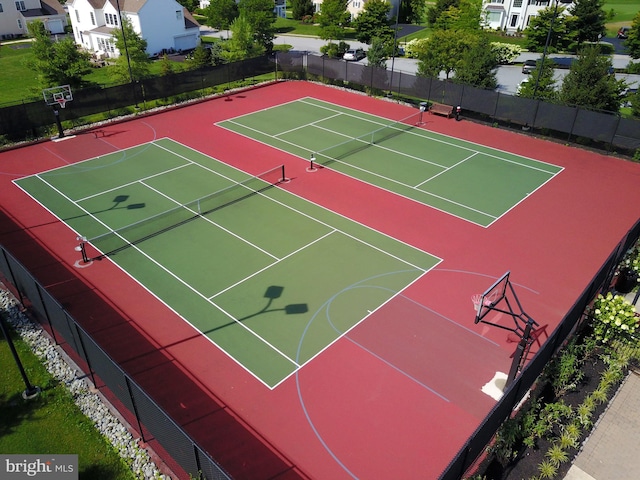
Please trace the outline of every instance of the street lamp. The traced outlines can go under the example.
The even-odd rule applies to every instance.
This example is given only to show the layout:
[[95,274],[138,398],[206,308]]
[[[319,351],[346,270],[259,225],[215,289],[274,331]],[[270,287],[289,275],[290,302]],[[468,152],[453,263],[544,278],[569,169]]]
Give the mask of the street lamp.
[[123,40],[127,62],[130,78],[130,82],[133,83],[134,81],[130,60],[124,28],[119,0],[116,0],[118,14]]
[[537,98],[536,97],[540,79],[547,53],[551,38],[553,27],[557,16],[558,6],[559,1],[555,0],[555,5],[553,15],[550,24],[549,31],[548,31],[543,51],[541,63],[538,67],[538,70],[534,87],[533,95],[533,99]]

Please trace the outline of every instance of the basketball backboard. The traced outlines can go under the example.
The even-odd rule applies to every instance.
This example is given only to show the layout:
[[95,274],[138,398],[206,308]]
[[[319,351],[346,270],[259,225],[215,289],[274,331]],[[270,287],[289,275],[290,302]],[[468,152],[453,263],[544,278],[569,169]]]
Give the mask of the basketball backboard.
[[495,307],[498,303],[504,299],[507,287],[509,284],[509,278],[510,272],[508,271],[503,275],[497,281],[482,294],[474,297],[472,300],[476,309],[476,313],[475,324],[479,323],[493,307]]
[[65,108],[67,102],[72,101],[73,99],[71,88],[68,84],[59,86],[43,89],[43,94],[44,100],[47,105],[58,106],[61,108]]

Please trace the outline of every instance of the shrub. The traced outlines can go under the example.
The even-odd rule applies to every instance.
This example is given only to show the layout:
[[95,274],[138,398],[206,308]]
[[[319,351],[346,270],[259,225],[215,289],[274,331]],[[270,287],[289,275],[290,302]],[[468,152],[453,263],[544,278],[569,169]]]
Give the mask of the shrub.
[[508,64],[514,61],[522,51],[522,48],[518,45],[511,44],[498,42],[492,42],[491,45],[492,50],[496,57],[497,62],[502,65],[504,64]]
[[595,337],[601,344],[608,344],[613,340],[631,341],[638,326],[638,318],[635,314],[635,307],[621,295],[613,295],[610,291],[604,297],[601,293],[595,301],[590,314]]

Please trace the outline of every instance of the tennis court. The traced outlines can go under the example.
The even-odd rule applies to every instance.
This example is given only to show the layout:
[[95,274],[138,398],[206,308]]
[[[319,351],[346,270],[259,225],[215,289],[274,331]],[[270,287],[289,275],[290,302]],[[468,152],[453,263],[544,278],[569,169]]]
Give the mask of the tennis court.
[[287,180],[282,165],[253,177],[167,138],[16,180],[16,184],[87,240],[86,252],[91,262],[108,257],[262,382],[272,389],[437,264],[438,258],[340,216],[276,187]]
[[218,123],[220,126],[298,156],[316,165],[329,167],[358,179],[483,226],[489,226],[560,172],[561,167],[435,133],[423,128],[427,113],[418,112],[394,122],[387,119],[316,99],[308,97]]

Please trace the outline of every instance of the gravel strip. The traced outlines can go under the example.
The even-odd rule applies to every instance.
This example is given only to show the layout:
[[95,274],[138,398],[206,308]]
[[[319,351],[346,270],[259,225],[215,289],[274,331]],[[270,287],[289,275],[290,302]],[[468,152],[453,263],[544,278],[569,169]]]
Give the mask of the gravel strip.
[[83,378],[84,374],[71,367],[64,359],[48,335],[38,324],[33,322],[21,311],[18,303],[12,295],[0,283],[0,308],[5,314],[8,322],[29,346],[33,352],[41,361],[53,377],[66,386],[80,410],[91,420],[96,428],[112,445],[130,467],[136,478],[143,479],[171,480],[169,476],[162,474],[152,460],[147,451],[139,446],[139,440],[134,437],[120,420],[112,414],[100,395],[91,391],[91,383]]

